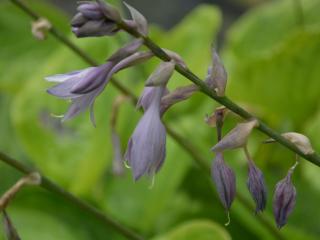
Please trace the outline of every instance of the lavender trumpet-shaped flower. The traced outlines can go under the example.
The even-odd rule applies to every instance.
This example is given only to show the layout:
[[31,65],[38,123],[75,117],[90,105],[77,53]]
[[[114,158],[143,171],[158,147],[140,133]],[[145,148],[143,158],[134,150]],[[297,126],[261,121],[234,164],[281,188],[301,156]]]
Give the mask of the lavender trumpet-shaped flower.
[[283,227],[287,222],[288,215],[291,213],[295,205],[296,194],[296,190],[294,186],[291,181],[291,176],[293,172],[293,169],[290,169],[287,175],[284,179],[277,183],[276,188],[274,193],[273,204],[273,211],[277,226],[279,228]]
[[219,197],[223,205],[226,210],[229,210],[234,199],[236,192],[236,180],[235,175],[232,169],[227,166],[224,161],[222,152],[218,152],[212,166],[212,176],[216,186]]
[[[127,160],[133,171],[133,176],[136,181],[142,176],[147,175],[151,176],[158,172],[164,161],[166,153],[166,129],[161,121],[160,112],[160,107],[161,99],[166,90],[166,84],[173,72],[174,68],[166,63],[162,63],[154,73],[150,77],[147,82],[155,82],[152,80],[156,79],[157,87],[149,87],[147,91],[145,91],[140,99],[139,104],[146,110],[135,129],[128,143],[125,159]],[[171,70],[171,74],[167,72]]]
[[265,209],[266,205],[267,197],[267,192],[264,180],[263,174],[261,171],[255,164],[251,159],[248,159],[248,168],[249,166],[248,175],[247,186],[249,191],[251,194],[256,204],[256,213],[261,212]]
[[84,1],[79,4],[77,9],[78,13],[75,15],[71,21],[72,31],[78,38],[84,37],[107,36],[112,36],[120,30],[117,25],[116,22],[120,21],[121,19],[119,12],[115,8],[108,4],[102,1],[92,2],[94,1]]
[[106,63],[97,67],[90,67],[83,70],[71,72],[72,73],[54,75],[45,78],[46,80],[59,83],[46,91],[50,94],[56,96],[62,99],[71,99],[71,104],[67,112],[62,119],[64,121],[72,118],[90,107],[90,117],[93,124],[95,125],[93,106],[96,98],[104,89],[109,82],[113,74],[123,69],[148,59],[144,55],[142,61],[139,57],[133,58],[131,57],[138,49],[143,42],[139,39],[124,46],[117,51],[108,59]]

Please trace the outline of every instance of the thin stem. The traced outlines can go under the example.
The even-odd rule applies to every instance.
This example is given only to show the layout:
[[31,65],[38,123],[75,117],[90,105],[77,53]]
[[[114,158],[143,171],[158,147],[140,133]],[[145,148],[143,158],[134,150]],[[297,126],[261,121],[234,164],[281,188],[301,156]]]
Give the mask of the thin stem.
[[[202,92],[214,100],[223,105],[246,120],[256,118],[260,125],[256,128],[267,135],[290,150],[296,153],[305,159],[318,166],[320,166],[320,157],[317,153],[311,154],[305,154],[299,149],[291,142],[283,137],[279,133],[272,129],[266,124],[255,116],[242,108],[227,97],[225,96],[223,97],[217,96],[217,94],[207,86],[205,82],[188,69],[176,63],[175,70],[198,86],[201,92]],[[119,22],[118,26],[132,35],[140,38],[144,39],[144,44],[159,58],[164,61],[169,61],[171,60],[170,56],[165,53],[162,48],[155,43],[148,37],[143,36],[139,32],[134,29],[128,26],[123,22]]]
[[246,145],[243,147],[244,151],[244,152],[248,161],[251,161],[251,157],[249,152],[248,149],[247,145]]
[[[170,127],[166,124],[165,124],[168,134],[172,139],[176,141],[179,146],[186,151],[199,166],[206,174],[209,180],[210,178],[210,167],[209,163],[205,157],[194,146],[189,140],[183,137]],[[98,65],[95,61],[85,54],[80,54],[81,50],[75,45],[61,34],[61,33],[52,26],[50,33],[60,41],[72,50],[81,58],[86,62],[91,65]],[[273,225],[270,221],[261,215],[257,215],[257,218],[260,223],[273,234],[276,239],[283,239],[281,234]],[[124,94],[130,97],[133,104],[136,104],[138,98],[130,90],[119,83],[112,79],[112,82],[117,89]],[[40,16],[35,13],[26,5],[18,0],[10,0],[32,17],[36,19]],[[245,197],[238,193],[237,197],[241,205],[243,205],[249,212],[253,209],[252,205]],[[7,163],[23,173],[27,173],[25,166],[20,164],[14,165]],[[125,161],[125,167],[130,168]],[[211,185],[209,185],[213,188],[212,182],[210,181]],[[59,191],[55,191],[55,192],[59,194]]]
[[[100,212],[99,210],[93,207],[88,204],[65,190],[44,176],[41,176],[41,187],[51,192],[55,193],[59,195],[67,201],[77,206],[81,209],[91,214],[105,224],[111,227],[117,231],[128,239],[137,240],[143,240],[143,238],[118,222],[114,220],[109,216]],[[4,153],[0,152],[0,159],[7,164],[25,174],[30,174],[36,171],[35,170],[10,157]]]

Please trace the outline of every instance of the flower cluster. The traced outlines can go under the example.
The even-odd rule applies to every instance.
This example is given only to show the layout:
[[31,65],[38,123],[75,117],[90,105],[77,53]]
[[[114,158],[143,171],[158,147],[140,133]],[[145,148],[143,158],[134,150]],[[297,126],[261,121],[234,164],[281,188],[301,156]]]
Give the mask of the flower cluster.
[[[72,118],[89,108],[92,123],[95,125],[93,109],[95,99],[100,95],[111,80],[113,75],[122,70],[143,62],[153,57],[153,52],[139,50],[148,34],[148,23],[142,14],[129,5],[125,4],[133,18],[128,20],[121,17],[119,12],[112,6],[100,0],[79,2],[78,12],[71,21],[73,33],[78,37],[89,37],[112,36],[124,28],[138,38],[120,48],[101,65],[67,73],[46,77],[48,81],[57,82],[58,84],[48,89],[48,93],[62,99],[71,100],[71,104],[62,119],[67,120]],[[112,124],[112,140],[116,153],[116,164],[123,159],[132,169],[134,181],[145,175],[152,176],[159,171],[166,157],[166,129],[161,118],[164,113],[171,106],[192,96],[194,92],[199,90],[197,85],[191,85],[179,88],[170,93],[167,88],[167,84],[173,73],[176,66],[186,68],[185,64],[178,54],[169,50],[161,49],[171,61],[161,62],[145,83],[145,87],[136,106],[143,108],[144,113],[130,137],[124,157],[122,155],[119,138]],[[231,149],[243,148],[248,162],[248,172],[247,187],[256,205],[255,209],[256,213],[262,212],[266,207],[267,199],[267,190],[262,171],[257,166],[252,159],[247,148],[247,141],[253,129],[260,124],[256,118],[239,124],[222,138],[222,129],[227,111],[224,107],[216,109],[212,116],[206,118],[206,122],[217,129],[218,143],[210,149],[216,154],[212,166],[212,177],[215,183],[219,197],[224,207],[228,213],[236,194],[236,177],[234,171],[225,163],[224,152]],[[273,205],[274,214],[277,225],[280,228],[286,224],[288,216],[294,208],[296,195],[296,191],[291,181],[292,174],[296,166],[295,164],[289,171],[286,177],[277,184],[274,192]],[[227,83],[227,73],[217,52],[213,48],[212,55],[212,64],[209,68],[205,83],[217,97],[224,97]],[[308,139],[303,135],[296,133],[286,133],[282,135],[304,153],[309,155],[314,152]],[[122,173],[122,166],[115,165],[117,172]],[[273,142],[269,138],[266,142]]]

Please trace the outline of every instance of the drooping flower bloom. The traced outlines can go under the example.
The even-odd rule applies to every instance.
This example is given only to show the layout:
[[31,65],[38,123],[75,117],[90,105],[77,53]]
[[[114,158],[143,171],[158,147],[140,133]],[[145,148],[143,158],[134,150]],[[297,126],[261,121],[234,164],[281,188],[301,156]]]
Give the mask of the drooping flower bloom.
[[266,205],[267,197],[267,192],[264,180],[263,174],[261,171],[250,158],[248,161],[248,165],[249,165],[247,185],[248,189],[252,196],[256,204],[256,213],[261,212],[265,209]]
[[166,84],[173,72],[174,68],[174,63],[162,63],[146,82],[156,83],[157,86],[147,87],[139,101],[137,106],[142,106],[145,110],[144,114],[137,125],[128,143],[127,149],[125,157],[132,169],[134,179],[137,180],[143,175],[147,175],[151,176],[158,172],[164,161],[166,154],[166,129],[161,121],[160,108],[161,99],[166,90]]
[[287,222],[288,215],[291,213],[295,205],[296,194],[296,190],[294,186],[291,181],[291,176],[294,170],[290,169],[287,175],[284,179],[277,183],[276,188],[274,193],[273,204],[273,211],[277,226],[279,228],[283,227]]
[[147,56],[141,54],[134,58],[131,58],[141,45],[142,41],[138,39],[124,46],[117,51],[109,58],[105,64],[95,67],[90,67],[83,70],[71,72],[66,74],[60,74],[46,77],[46,80],[60,83],[48,89],[48,93],[63,99],[70,99],[72,103],[63,118],[63,121],[70,119],[89,108],[90,108],[90,117],[93,124],[95,125],[93,110],[94,102],[96,98],[104,89],[109,82],[113,74],[128,67],[149,59],[152,55],[148,54]]
[[212,166],[212,176],[216,186],[219,197],[223,205],[226,210],[229,210],[234,199],[236,192],[236,180],[235,175],[232,169],[227,166],[224,161],[223,154],[222,152],[218,152]]
[[83,37],[106,36],[111,36],[120,30],[117,25],[116,22],[121,19],[119,12],[115,8],[108,4],[104,2],[100,1],[96,2],[90,1],[84,1],[79,4],[77,9],[78,13],[75,15],[71,21],[72,31],[79,38]]

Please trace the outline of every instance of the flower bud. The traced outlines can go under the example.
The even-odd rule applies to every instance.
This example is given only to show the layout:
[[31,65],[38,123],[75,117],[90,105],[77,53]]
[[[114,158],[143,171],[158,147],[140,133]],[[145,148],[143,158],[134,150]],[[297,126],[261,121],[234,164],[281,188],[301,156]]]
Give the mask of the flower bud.
[[32,23],[32,33],[34,37],[38,40],[42,40],[46,39],[48,31],[50,30],[52,26],[50,22],[47,19],[41,18],[36,21]]
[[279,228],[283,227],[287,222],[288,215],[291,213],[295,205],[296,194],[296,190],[294,186],[291,181],[291,176],[293,172],[291,169],[290,169],[287,175],[284,179],[277,183],[273,199],[273,211],[277,226]]
[[229,210],[234,199],[236,192],[236,180],[235,175],[231,168],[228,167],[225,163],[223,158],[223,154],[224,153],[218,152],[212,166],[212,176],[216,186],[219,197],[225,209]]
[[102,11],[106,18],[110,19],[116,22],[118,22],[122,20],[119,12],[115,7],[110,4],[107,3],[101,0],[96,0],[100,7],[101,12]]
[[170,61],[171,62],[162,62],[158,67],[150,76],[147,80],[145,86],[149,87],[152,86],[157,86],[166,85],[168,81],[172,75],[174,71],[175,65],[174,63]]
[[84,37],[105,36],[109,36],[113,35],[120,30],[116,23],[119,19],[120,16],[113,7],[101,1],[95,2],[90,2],[81,2],[77,9],[78,12],[71,21],[72,31],[77,37]]
[[209,68],[208,73],[206,80],[207,85],[213,90],[216,91],[217,95],[220,96],[224,96],[225,94],[225,90],[227,82],[227,74],[225,69],[220,59],[220,58],[215,49],[213,49],[212,53],[213,65]]
[[144,16],[138,11],[134,8],[128,4],[124,2],[125,6],[127,7],[130,12],[131,15],[133,19],[136,24],[136,29],[137,27],[138,32],[144,36],[147,36],[148,34],[148,23]]
[[246,143],[249,136],[251,132],[254,127],[258,126],[258,121],[255,119],[252,120],[244,123],[240,123],[233,129],[211,149],[212,151],[216,152],[223,151],[228,149],[232,149],[239,148],[245,146]]
[[260,169],[256,166],[252,160],[248,160],[249,167],[247,185],[248,189],[252,196],[256,204],[256,213],[261,212],[265,209],[266,205],[267,197],[267,192],[264,180],[263,174]]

